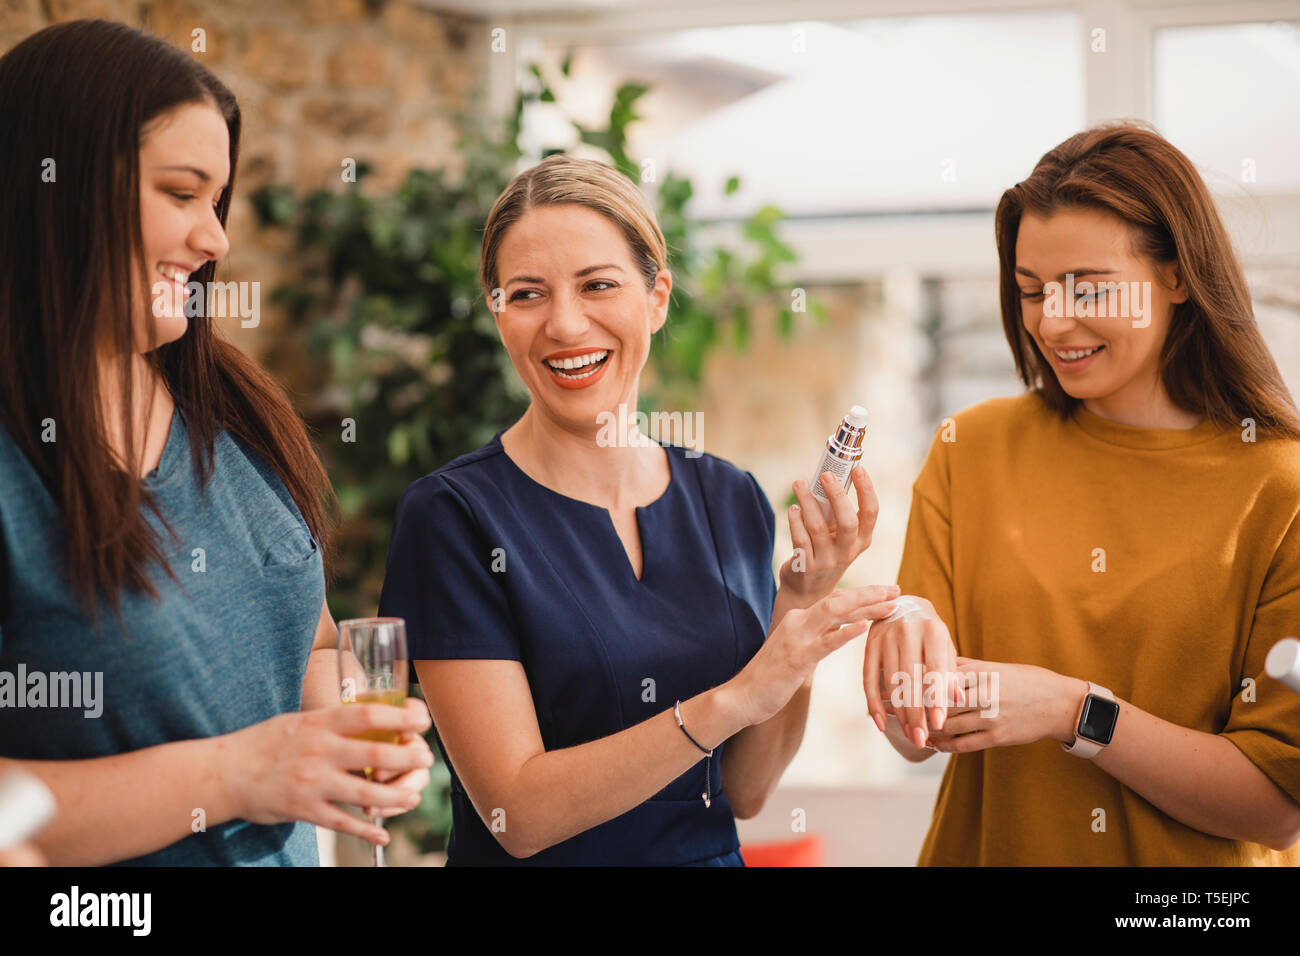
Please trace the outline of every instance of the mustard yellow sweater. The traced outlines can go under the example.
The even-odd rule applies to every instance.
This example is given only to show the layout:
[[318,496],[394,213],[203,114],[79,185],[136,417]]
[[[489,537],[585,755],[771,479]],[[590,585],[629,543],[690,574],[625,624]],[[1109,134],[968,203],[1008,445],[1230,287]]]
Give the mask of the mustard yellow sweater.
[[[1243,439],[1243,433],[1203,423],[1189,430],[1139,429],[1112,423],[1080,407],[1071,421],[1061,421],[1033,394],[981,402],[940,428],[916,483],[899,578],[903,592],[927,596],[947,625],[962,657],[1032,664],[1107,687],[1119,698],[1179,726],[1225,736],[1292,798],[1300,801],[1300,696],[1264,674],[1264,659],[1276,640],[1300,633],[1300,441]],[[1215,837],[1180,824],[1087,760],[1069,755],[1053,739],[950,757],[919,863],[925,865],[1297,865],[1300,847],[1279,853],[1258,844]]]

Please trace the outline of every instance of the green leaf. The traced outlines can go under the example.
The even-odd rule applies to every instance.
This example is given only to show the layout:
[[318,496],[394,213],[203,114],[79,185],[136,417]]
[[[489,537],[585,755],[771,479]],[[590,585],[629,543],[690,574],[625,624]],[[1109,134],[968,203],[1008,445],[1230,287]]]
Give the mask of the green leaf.
[[789,307],[783,307],[778,314],[778,329],[779,333],[783,338],[788,339],[792,336],[794,329],[794,313]]
[[270,184],[259,189],[253,193],[250,200],[258,220],[259,225],[283,227],[291,223],[296,211],[296,202],[291,189],[288,185]]
[[401,466],[405,464],[410,454],[410,436],[406,429],[399,424],[390,430],[388,437],[388,455],[390,460],[394,465]]
[[360,487],[346,484],[337,487],[336,491],[339,502],[340,513],[345,518],[349,518],[359,513],[365,505],[366,499]]
[[749,339],[750,323],[748,311],[745,307],[738,305],[733,311],[733,336],[735,347],[742,351],[747,348]]

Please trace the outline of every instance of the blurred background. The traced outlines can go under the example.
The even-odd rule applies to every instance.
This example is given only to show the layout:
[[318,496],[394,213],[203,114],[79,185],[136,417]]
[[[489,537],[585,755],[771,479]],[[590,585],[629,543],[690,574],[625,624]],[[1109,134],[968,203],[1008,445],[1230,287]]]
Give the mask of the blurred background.
[[[1216,196],[1247,269],[1258,320],[1294,394],[1300,386],[1300,4],[1292,0],[1103,0],[1061,4],[1022,0],[804,0],[798,4],[745,0],[486,0],[195,0],[0,0],[0,52],[45,24],[92,15],[128,22],[166,37],[212,68],[240,97],[245,127],[223,280],[261,282],[263,310],[256,328],[228,319],[224,333],[276,372],[313,428],[343,507],[331,607],[336,618],[375,613],[395,501],[409,482],[486,440],[521,414],[527,398],[505,357],[475,281],[479,233],[493,199],[514,174],[556,150],[612,161],[654,197],[670,247],[675,299],[643,380],[642,409],[698,413],[697,447],[754,472],[778,512],[776,565],[791,553],[783,513],[794,479],[810,477],[827,435],[854,402],[871,411],[865,459],[882,503],[873,547],[852,568],[847,585],[894,581],[915,477],[938,422],[977,401],[1021,391],[1000,326],[992,216],[998,197],[1056,143],[1096,121],[1147,119],[1196,163]],[[906,764],[865,718],[859,639],[820,666],[804,745],[767,808],[739,829],[755,860],[910,866],[919,852],[946,757]],[[392,825],[403,837],[389,862],[437,864],[449,822],[443,774],[418,810]],[[323,862],[368,863],[364,849],[322,832]]]

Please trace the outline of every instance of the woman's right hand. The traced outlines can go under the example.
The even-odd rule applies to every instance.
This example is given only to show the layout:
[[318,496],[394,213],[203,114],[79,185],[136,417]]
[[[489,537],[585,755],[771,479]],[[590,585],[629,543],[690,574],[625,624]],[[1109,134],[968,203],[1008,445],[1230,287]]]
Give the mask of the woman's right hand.
[[[863,679],[869,714],[881,731],[885,732],[887,715],[895,714],[907,738],[918,748],[926,747],[929,732],[941,729],[946,713],[946,703],[950,698],[960,705],[966,703],[963,688],[954,680],[957,669],[957,651],[947,627],[927,599],[911,596],[918,607],[891,621],[882,621],[872,627],[865,649]],[[906,675],[907,685],[901,698],[906,706],[894,707],[887,696],[893,693],[895,677],[900,673]],[[931,686],[934,699],[927,718],[925,692]],[[918,665],[923,676],[921,687],[913,686]],[[934,680],[928,676],[937,671],[943,676]]]
[[[303,821],[346,833],[376,844],[387,844],[387,832],[332,805],[338,803],[389,808],[417,806],[434,757],[422,735],[432,723],[425,702],[410,698],[403,709],[384,704],[346,704],[282,714],[228,735],[222,776],[234,806],[234,816],[261,824]],[[356,738],[363,733],[388,730],[402,733],[401,745]],[[398,775],[386,783],[373,782],[350,772],[367,768]],[[424,768],[425,774],[405,773]]]
[[867,630],[872,621],[889,616],[895,610],[892,600],[900,593],[897,585],[875,585],[837,590],[804,609],[792,609],[786,612],[750,662],[728,683],[734,691],[745,726],[762,723],[781,710],[824,657]]

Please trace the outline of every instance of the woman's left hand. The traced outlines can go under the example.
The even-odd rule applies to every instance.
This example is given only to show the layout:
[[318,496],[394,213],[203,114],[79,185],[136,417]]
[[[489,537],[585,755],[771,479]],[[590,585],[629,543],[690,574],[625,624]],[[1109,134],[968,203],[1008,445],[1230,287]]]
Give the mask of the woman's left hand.
[[879,508],[878,499],[865,468],[858,464],[850,474],[857,496],[856,508],[838,480],[827,473],[818,477],[832,507],[832,523],[828,524],[807,483],[801,479],[793,485],[798,504],[790,507],[788,515],[794,554],[780,569],[780,585],[805,608],[830,593],[853,561],[870,546]]
[[[421,802],[423,790],[430,784],[431,776],[430,769],[423,767],[401,773],[395,771],[375,770],[371,778],[377,782],[389,784],[394,787],[395,795],[403,796],[406,802],[394,806],[382,807],[364,807],[364,812],[369,817],[387,818],[403,814],[412,810]],[[418,734],[404,733],[400,742],[404,744],[412,742]]]
[[[405,772],[377,769],[372,771],[371,779],[392,786],[394,795],[397,799],[395,805],[383,807],[366,807],[362,809],[367,816],[387,818],[403,814],[418,806],[422,798],[422,792],[430,783],[431,775],[429,767],[419,767]],[[428,705],[421,699],[409,696],[403,704],[407,710],[428,715]],[[407,731],[402,733],[399,743],[405,745],[424,739],[422,734]]]
[[993,662],[957,657],[958,673],[970,704],[964,708],[949,709],[941,732],[929,732],[929,744],[944,753],[966,753],[994,747],[1028,744],[1044,738],[1052,738],[1064,743],[1073,741],[1079,707],[1087,691],[1087,683],[1034,665]]

